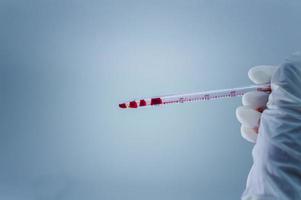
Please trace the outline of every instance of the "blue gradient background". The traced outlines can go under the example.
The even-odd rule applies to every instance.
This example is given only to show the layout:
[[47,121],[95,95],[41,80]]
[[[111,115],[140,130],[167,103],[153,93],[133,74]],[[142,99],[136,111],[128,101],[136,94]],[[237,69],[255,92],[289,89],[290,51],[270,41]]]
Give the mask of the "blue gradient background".
[[240,103],[240,98],[208,102],[168,106],[153,109],[121,110],[116,106],[120,101],[139,96],[149,96],[168,93],[214,89],[248,85],[247,71],[251,66],[261,64],[277,64],[301,46],[301,1],[263,0],[246,0],[218,1],[214,0],[164,1],[157,0],[141,1],[61,1],[57,0],[33,1],[0,0],[0,188],[0,199],[11,200],[130,200],[239,199],[244,188],[247,175],[252,162],[251,153],[252,146],[240,137],[240,126],[235,117],[235,109]]

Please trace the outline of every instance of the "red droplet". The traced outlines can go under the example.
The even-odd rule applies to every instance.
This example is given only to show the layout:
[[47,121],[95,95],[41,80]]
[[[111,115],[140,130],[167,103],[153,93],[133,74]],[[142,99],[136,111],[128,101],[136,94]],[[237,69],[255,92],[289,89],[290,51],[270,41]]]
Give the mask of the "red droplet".
[[123,109],[127,108],[127,107],[125,103],[121,103],[123,104],[119,104],[119,107]]
[[137,108],[138,106],[137,102],[135,101],[131,101],[129,105],[130,108]]
[[257,108],[256,110],[261,113],[265,110],[265,107],[260,107],[262,108]]
[[140,100],[139,106],[146,106],[147,104],[145,100]]
[[162,104],[162,99],[160,98],[152,98],[151,101],[151,105],[157,105]]

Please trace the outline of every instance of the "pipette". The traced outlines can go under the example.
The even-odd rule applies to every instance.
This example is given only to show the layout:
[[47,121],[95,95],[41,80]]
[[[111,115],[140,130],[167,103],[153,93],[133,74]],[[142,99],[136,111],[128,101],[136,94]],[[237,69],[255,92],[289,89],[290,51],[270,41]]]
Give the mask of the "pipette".
[[150,106],[155,106],[169,104],[184,103],[200,101],[207,101],[225,98],[230,98],[244,95],[246,92],[253,91],[260,91],[270,93],[271,89],[270,84],[262,84],[258,85],[252,85],[243,87],[224,89],[218,90],[214,90],[199,92],[183,94],[178,94],[161,96],[148,98],[144,98],[136,100],[134,100],[119,104],[119,107],[123,109],[128,108],[134,108]]

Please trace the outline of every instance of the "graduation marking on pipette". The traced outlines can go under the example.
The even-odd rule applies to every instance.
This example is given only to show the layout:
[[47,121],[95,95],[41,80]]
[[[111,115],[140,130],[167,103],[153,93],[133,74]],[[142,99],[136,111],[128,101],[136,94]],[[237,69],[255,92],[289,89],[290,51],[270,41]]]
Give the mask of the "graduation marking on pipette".
[[136,108],[150,106],[155,106],[168,104],[185,103],[200,101],[206,101],[227,98],[235,97],[244,95],[247,92],[254,91],[271,92],[271,89],[270,84],[262,84],[258,85],[252,85],[243,87],[224,89],[218,90],[214,90],[199,92],[183,94],[168,95],[148,98],[144,98],[136,100],[134,100],[119,104],[119,107],[123,109],[128,108]]

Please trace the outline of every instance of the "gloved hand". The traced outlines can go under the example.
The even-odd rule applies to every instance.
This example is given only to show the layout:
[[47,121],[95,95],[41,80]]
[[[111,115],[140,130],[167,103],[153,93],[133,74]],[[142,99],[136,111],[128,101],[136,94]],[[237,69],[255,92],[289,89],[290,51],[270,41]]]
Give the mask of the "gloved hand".
[[[249,72],[249,77],[256,83],[263,83],[270,82],[272,91],[270,95],[264,94],[260,92],[255,92],[247,93],[243,98],[243,102],[244,106],[237,109],[237,117],[242,124],[242,133],[243,137],[250,141],[256,142],[252,151],[253,159],[253,165],[248,177],[246,188],[242,197],[243,200],[249,200],[253,199],[260,200],[297,200],[301,199],[301,53],[297,53],[286,60],[283,64],[278,67],[266,67],[261,66],[252,68]],[[262,113],[257,111],[265,110]]]
[[[248,92],[242,96],[242,102],[243,106],[238,107],[236,110],[236,115],[238,120],[241,124],[241,133],[242,137],[246,139],[247,141],[255,143],[257,138],[258,130],[260,122],[261,114],[266,108],[266,106],[268,99],[269,93],[261,91],[251,91],[253,92]],[[260,66],[256,66],[250,69],[248,73],[249,78],[256,84],[263,84],[271,82],[271,78],[278,66],[266,65],[262,65]]]

